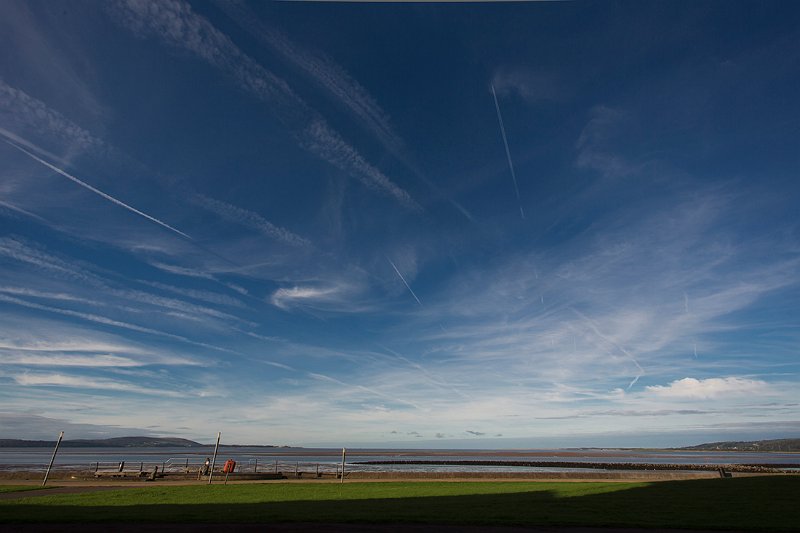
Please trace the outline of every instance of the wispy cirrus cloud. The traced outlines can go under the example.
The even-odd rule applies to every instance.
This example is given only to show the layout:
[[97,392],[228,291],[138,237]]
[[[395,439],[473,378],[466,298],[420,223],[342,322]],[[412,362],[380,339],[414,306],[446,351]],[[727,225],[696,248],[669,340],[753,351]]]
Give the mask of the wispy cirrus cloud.
[[72,388],[104,390],[118,392],[126,392],[147,395],[171,397],[177,398],[186,396],[188,392],[157,388],[146,387],[133,383],[120,380],[55,373],[39,373],[28,372],[11,376],[17,384],[24,386],[49,387],[65,387]]
[[54,367],[66,366],[67,367],[83,367],[98,368],[107,367],[118,368],[143,366],[143,363],[130,358],[107,354],[82,355],[68,354],[32,354],[28,352],[19,354],[3,354],[3,365],[39,366]]
[[16,217],[16,215],[24,215],[25,217],[29,217],[46,224],[48,222],[45,218],[38,215],[28,210],[18,206],[5,201],[0,200],[0,213],[2,209],[8,210],[2,215],[12,217]]
[[226,35],[216,28],[205,18],[194,12],[189,4],[180,0],[150,1],[120,0],[106,6],[113,17],[136,33],[142,35],[154,35],[173,47],[190,52],[233,78],[240,87],[270,105],[270,109],[289,130],[301,147],[327,162],[376,191],[393,198],[405,207],[416,210],[421,209],[411,196],[368,161],[335,130],[331,128],[321,114],[306,103],[287,83],[246,54]]
[[43,319],[15,318],[10,317],[0,320],[0,350],[19,352],[46,353],[87,353],[118,354],[126,356],[152,356],[154,353],[140,345],[110,334]]
[[519,66],[503,66],[496,70],[491,83],[500,95],[517,95],[530,104],[540,104],[553,102],[562,99],[563,91],[554,75],[550,73]]
[[[91,271],[87,265],[51,254],[24,240],[8,237],[0,239],[0,255],[34,267],[53,276],[56,280],[69,280],[80,283],[92,289],[101,289],[107,297],[114,297],[129,304],[145,305],[180,313],[184,316],[199,319],[209,318],[249,324],[246,320],[211,307],[200,305],[184,300],[162,296],[131,288],[119,288],[119,283],[105,278]],[[69,286],[70,292],[57,290],[49,291],[27,289],[23,285],[0,290],[9,301],[23,302],[8,295],[23,296],[75,303],[89,304],[94,308],[108,305],[75,293],[76,286]],[[206,292],[184,289],[200,299],[214,298],[216,303],[227,302],[234,307],[241,306],[236,300],[229,300],[221,295],[215,297]],[[98,316],[93,313],[83,313],[84,316]],[[133,325],[123,321],[115,321],[121,324]],[[76,312],[65,308],[64,312]],[[31,302],[24,305],[39,305]],[[116,308],[122,307],[117,303]]]
[[99,324],[111,326],[136,332],[148,334],[180,341],[189,344],[214,350],[229,353],[239,353],[232,350],[207,343],[199,342],[193,340],[186,337],[127,322],[113,319],[93,313],[89,313],[52,306],[45,305],[18,298],[0,294],[0,301],[22,307],[80,319]]
[[[31,96],[22,90],[11,86],[0,79],[0,122],[7,128],[11,128],[22,134],[30,134],[51,141],[53,145],[52,149],[59,149],[67,158],[69,153],[96,151],[105,149],[105,144],[102,140],[76,124],[57,111],[52,109],[40,100]],[[9,137],[12,133],[5,129],[5,136]]]
[[[50,5],[35,5],[24,2],[4,2],[0,7],[0,48],[16,51],[4,61],[4,75],[8,76],[6,80],[21,80],[16,74],[26,72],[23,77],[30,86],[35,89],[39,99],[68,103],[71,116],[79,116],[93,122],[101,119],[108,110],[100,101],[94,91],[95,71],[85,56],[81,54],[74,54],[75,48],[66,44],[61,38],[64,34],[64,17],[57,7]],[[38,120],[47,118],[38,106],[33,105]],[[28,110],[20,106],[18,112],[28,114]]]
[[56,300],[60,300],[72,302],[77,302],[94,305],[102,305],[99,301],[81,297],[64,292],[49,292],[35,289],[31,289],[24,287],[18,287],[2,286],[0,289],[0,293],[4,293],[8,294],[38,298]]
[[196,193],[192,198],[193,203],[215,214],[228,221],[253,229],[274,240],[296,247],[305,247],[311,245],[310,241],[284,228],[278,226],[270,222],[257,213],[217,200]]
[[97,288],[105,288],[106,284],[103,280],[83,266],[63,259],[45,251],[42,247],[20,238],[4,237],[0,239],[0,255],[13,260],[30,265],[42,271],[47,272],[59,278],[78,281]]
[[[215,4],[253,37],[283,58],[323,89],[334,101],[342,106],[393,155],[409,169],[439,197],[445,200],[470,221],[474,223],[474,217],[463,205],[453,199],[438,185],[426,176],[408,154],[405,141],[396,131],[388,114],[383,110],[374,97],[335,60],[322,52],[303,47],[288,36],[265,22],[242,2],[238,0],[218,0]],[[381,172],[370,165],[359,164],[353,169],[357,172],[362,170],[372,179],[364,183],[369,187],[385,187],[399,201],[414,209],[420,208],[403,191],[397,190]],[[326,142],[340,144],[340,140],[329,134]],[[350,157],[350,150],[342,149],[342,156]],[[338,167],[346,172],[349,167],[338,163]],[[336,161],[342,161],[343,157],[337,156]]]
[[313,120],[303,131],[300,140],[301,146],[317,154],[335,167],[354,176],[366,186],[371,189],[387,194],[409,209],[418,211],[422,209],[405,190],[395,184],[384,173],[364,159],[361,154],[341,137],[339,133],[332,129],[322,118]]
[[[720,375],[745,367],[754,372],[760,363],[758,358],[741,359],[728,352],[735,347],[727,342],[723,333],[742,327],[735,314],[761,304],[779,291],[798,287],[797,259],[790,256],[764,261],[751,261],[763,249],[785,249],[781,242],[737,239],[735,247],[730,221],[743,215],[735,203],[713,190],[674,204],[667,202],[645,214],[637,207],[604,222],[598,220],[592,230],[547,251],[547,255],[523,251],[487,270],[460,272],[446,289],[428,298],[426,307],[415,311],[408,327],[424,340],[420,342],[401,341],[402,351],[423,350],[428,360],[440,359],[454,362],[447,374],[473,382],[484,377],[488,362],[506,369],[495,377],[508,386],[545,383],[580,384],[578,389],[587,392],[630,386],[631,390],[696,372]],[[704,357],[703,353],[714,353],[714,369]],[[709,246],[708,235],[712,234],[719,246]],[[785,347],[775,343],[773,350],[785,351]]]
[[612,143],[625,128],[625,123],[631,119],[624,110],[614,108],[603,105],[598,105],[591,110],[589,119],[582,131],[577,141],[576,146],[578,152],[576,162],[577,166],[597,171],[609,178],[628,176],[642,167],[633,163],[613,149]]
[[318,373],[308,373],[312,379],[325,382],[342,387],[331,393],[333,396],[344,402],[352,401],[353,398],[358,398],[365,395],[376,397],[387,400],[393,404],[399,404],[405,407],[410,407],[414,409],[421,409],[419,405],[401,398],[377,389],[373,387],[368,387],[358,384],[352,385],[327,375]]
[[324,89],[339,103],[347,109],[393,154],[402,158],[405,150],[405,143],[395,131],[387,114],[378,104],[372,95],[340,65],[324,53],[305,48],[292,40],[289,36],[262,21],[257,15],[242,2],[235,0],[220,0],[215,4],[252,36],[280,55]]
[[213,274],[193,268],[188,268],[183,266],[165,263],[158,261],[150,262],[151,266],[169,273],[182,276],[212,280],[216,279]]
[[192,299],[206,302],[212,304],[238,308],[245,308],[246,306],[241,300],[221,293],[203,290],[188,288],[178,287],[164,283],[140,280],[141,283],[154,288],[178,294]]

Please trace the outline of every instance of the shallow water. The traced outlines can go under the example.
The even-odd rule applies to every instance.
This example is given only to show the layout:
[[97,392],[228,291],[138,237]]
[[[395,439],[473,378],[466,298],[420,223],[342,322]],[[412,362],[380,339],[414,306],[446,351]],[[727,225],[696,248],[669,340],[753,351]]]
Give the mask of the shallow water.
[[[348,449],[346,469],[350,471],[483,472],[561,472],[579,470],[574,468],[556,468],[492,465],[371,465],[353,464],[366,461],[512,461],[608,463],[709,464],[793,464],[800,468],[800,454],[791,453],[654,451],[646,450],[592,449],[530,450],[448,450]],[[162,471],[196,470],[206,458],[213,456],[213,446],[192,448],[79,448],[61,447],[53,467],[59,469],[114,469],[123,460],[127,468],[141,468],[149,471],[157,464]],[[319,464],[322,471],[333,470],[341,461],[341,449],[280,448],[268,447],[234,447],[222,446],[217,459],[218,465],[229,459],[235,459],[239,465],[236,471],[269,471],[277,468],[284,472],[293,468],[312,470]],[[0,470],[44,470],[52,457],[51,448],[0,448]]]

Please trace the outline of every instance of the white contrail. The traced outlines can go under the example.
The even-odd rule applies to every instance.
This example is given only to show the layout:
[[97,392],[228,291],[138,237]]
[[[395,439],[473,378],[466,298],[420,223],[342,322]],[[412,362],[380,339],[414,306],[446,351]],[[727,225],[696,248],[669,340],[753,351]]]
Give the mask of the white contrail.
[[445,381],[436,377],[419,364],[414,362],[385,346],[378,345],[384,350],[413,368],[419,371],[432,383],[439,387],[449,390],[466,399],[471,399],[471,397],[465,394],[452,385]]
[[190,240],[194,240],[189,235],[115,198],[94,187],[74,176],[42,159],[25,149],[6,139],[2,139],[9,145],[27,155],[34,160],[98,195],[122,207],[159,225]]
[[582,313],[571,307],[569,309],[580,318],[583,319],[598,337],[615,347],[630,359],[637,368],[639,372],[633,379],[628,386],[627,389],[629,389],[646,373],[635,357],[621,345],[600,332],[598,328],[592,320]]
[[517,200],[520,208],[520,212],[522,219],[525,219],[524,211],[521,204],[520,195],[514,169],[513,163],[511,158],[504,125],[497,98],[494,86],[492,83],[491,87],[502,137],[514,187]]
[[341,381],[328,375],[310,372],[306,374],[313,379],[336,384],[348,388],[352,389],[354,388],[394,402],[407,405],[417,409],[421,409],[421,407],[411,402],[394,397],[371,388],[366,387],[362,385],[352,385]]
[[403,276],[392,261],[387,258],[387,260],[391,265],[394,269],[397,274],[403,282],[419,305],[422,305],[421,301],[416,295],[412,289]]

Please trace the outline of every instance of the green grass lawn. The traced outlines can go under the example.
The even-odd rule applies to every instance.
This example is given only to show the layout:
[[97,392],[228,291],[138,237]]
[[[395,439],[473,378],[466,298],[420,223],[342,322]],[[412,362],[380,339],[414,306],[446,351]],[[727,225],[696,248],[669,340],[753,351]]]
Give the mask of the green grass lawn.
[[800,477],[776,476],[726,479],[709,479],[647,483],[426,482],[408,483],[268,484],[161,487],[154,485],[145,488],[66,495],[41,496],[0,502],[0,522],[15,522],[369,522],[510,525],[630,526],[711,529],[800,530]]

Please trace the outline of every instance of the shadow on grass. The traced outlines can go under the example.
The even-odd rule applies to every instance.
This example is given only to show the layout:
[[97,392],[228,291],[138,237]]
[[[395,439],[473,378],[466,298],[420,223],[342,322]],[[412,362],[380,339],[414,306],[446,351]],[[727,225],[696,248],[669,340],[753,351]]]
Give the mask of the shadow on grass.
[[[505,493],[384,498],[271,501],[255,503],[164,503],[101,505],[59,504],[57,498],[45,503],[38,498],[0,507],[0,522],[139,522],[184,523],[190,522],[247,523],[308,522],[331,523],[412,523],[478,525],[557,525],[705,529],[772,530],[797,530],[800,525],[800,477],[755,477],[745,478],[662,482],[610,492],[568,496],[547,489]],[[280,485],[263,485],[265,491],[280,491]]]

